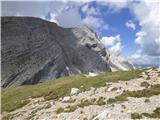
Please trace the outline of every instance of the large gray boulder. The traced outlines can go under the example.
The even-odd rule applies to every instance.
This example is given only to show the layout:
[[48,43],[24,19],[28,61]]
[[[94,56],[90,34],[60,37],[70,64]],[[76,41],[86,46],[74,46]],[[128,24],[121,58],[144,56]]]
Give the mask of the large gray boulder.
[[52,80],[63,76],[67,76],[71,74],[76,74],[83,73],[87,74],[90,72],[97,73],[99,72],[110,71],[110,67],[108,63],[108,56],[104,47],[98,40],[96,35],[93,31],[86,27],[82,28],[62,28],[53,23],[37,18],[27,17],[1,17],[1,30],[2,62],[1,66],[2,68],[2,76],[1,87],[7,87],[28,84],[34,84],[48,80]]

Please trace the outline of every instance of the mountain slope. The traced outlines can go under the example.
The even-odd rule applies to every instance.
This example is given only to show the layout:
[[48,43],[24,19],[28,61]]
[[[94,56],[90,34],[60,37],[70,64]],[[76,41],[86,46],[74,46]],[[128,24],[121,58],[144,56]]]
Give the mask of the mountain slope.
[[73,74],[82,73],[95,72],[110,71],[110,69],[106,62],[102,59],[100,55],[106,55],[105,48],[101,45],[93,32],[87,28],[81,29],[80,28],[66,29],[59,27],[54,23],[51,23],[37,18],[23,17],[2,17],[2,78],[2,86],[5,87],[14,86],[24,84],[32,84],[45,81],[46,80],[55,79],[59,77],[68,75]]
[[123,119],[156,119],[160,118],[160,100],[159,102],[160,94],[160,68],[152,68],[150,69],[138,69],[129,71],[125,71],[111,72],[102,73],[94,77],[87,77],[83,75],[75,75],[67,77],[61,77],[60,79],[52,81],[48,81],[44,83],[33,85],[28,85],[2,89],[2,120],[29,120],[33,119],[40,120],[46,119],[49,120],[76,119],[80,120],[89,119],[95,120],[118,119],[122,120]]
[[75,74],[80,74],[97,73],[102,72],[111,71],[111,67],[109,63],[109,56],[104,46],[102,45],[93,31],[86,27],[82,28],[64,28],[57,26],[57,24],[42,20],[42,19],[30,17],[2,17],[1,20],[2,27],[1,31],[2,45],[2,80],[1,84],[3,87],[7,87],[28,84],[34,84],[46,81],[47,80],[52,80],[64,76]]
[[119,56],[111,55],[110,54],[109,60],[109,64],[112,72],[113,71],[119,71],[120,70],[125,71],[129,70],[134,69],[134,65],[133,67],[132,63],[130,63],[127,59],[123,57],[118,55]]

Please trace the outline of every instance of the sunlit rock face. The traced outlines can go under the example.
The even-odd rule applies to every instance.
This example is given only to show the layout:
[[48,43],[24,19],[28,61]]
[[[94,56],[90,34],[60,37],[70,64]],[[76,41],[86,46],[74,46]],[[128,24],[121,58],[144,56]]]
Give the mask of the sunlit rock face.
[[121,56],[110,55],[109,60],[109,65],[111,69],[111,71],[125,71],[130,70],[135,68],[131,62],[130,62],[125,58]]

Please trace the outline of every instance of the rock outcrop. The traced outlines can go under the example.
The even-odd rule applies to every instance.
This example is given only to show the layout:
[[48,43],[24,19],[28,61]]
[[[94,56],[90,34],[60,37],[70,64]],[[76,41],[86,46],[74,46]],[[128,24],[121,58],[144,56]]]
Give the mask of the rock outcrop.
[[111,69],[111,71],[125,71],[129,70],[134,69],[134,67],[132,63],[127,60],[127,59],[123,57],[118,55],[119,56],[111,55],[110,54],[109,61],[109,65]]
[[2,17],[1,19],[2,27],[1,31],[2,31],[2,76],[2,86],[4,87],[15,86],[25,84],[33,84],[46,81],[44,80],[49,80],[58,78],[62,76],[66,76],[72,74],[84,73],[86,74],[90,72],[96,72],[111,71],[106,61],[101,56],[107,56],[105,49],[102,44],[98,40],[96,35],[93,31],[86,27],[82,29],[83,28],[62,28],[58,26],[54,23],[48,22],[37,18],[27,17]]
[[76,74],[83,73],[81,74],[97,73],[107,71],[111,71],[109,61],[109,57],[104,46],[100,42],[97,37],[96,33],[90,29],[86,27],[82,28],[63,28],[54,23],[42,20],[42,19],[30,17],[1,17],[1,29],[2,61],[2,79],[1,83],[2,87],[7,87],[28,84],[34,84],[46,81],[47,80],[52,80],[63,76],[67,76],[72,74]]

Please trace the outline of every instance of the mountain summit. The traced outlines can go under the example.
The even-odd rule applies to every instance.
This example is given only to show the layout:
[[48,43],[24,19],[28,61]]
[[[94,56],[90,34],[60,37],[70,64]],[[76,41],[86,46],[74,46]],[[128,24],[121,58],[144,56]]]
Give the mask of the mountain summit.
[[[54,23],[43,20],[38,18],[28,17],[2,17],[1,19],[2,29],[1,27],[2,61],[2,79],[1,83],[2,87],[7,87],[28,84],[34,84],[48,80],[56,79],[57,78],[74,74],[81,74],[97,73],[107,71],[111,71],[114,63],[114,70],[125,70],[133,69],[133,65],[128,62],[121,61],[118,65],[113,61],[107,51],[103,45],[98,39],[96,33],[90,29],[86,27],[82,28],[63,28]],[[121,63],[123,63],[123,69],[119,67]]]

